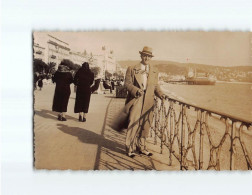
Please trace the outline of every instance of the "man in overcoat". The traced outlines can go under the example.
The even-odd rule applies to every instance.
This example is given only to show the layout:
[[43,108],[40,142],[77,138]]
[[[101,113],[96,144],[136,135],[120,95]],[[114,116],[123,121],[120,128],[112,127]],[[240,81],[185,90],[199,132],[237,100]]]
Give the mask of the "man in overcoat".
[[139,64],[128,67],[125,78],[125,86],[128,90],[128,94],[125,107],[129,110],[129,120],[126,138],[126,152],[129,157],[133,157],[137,154],[134,152],[138,152],[144,155],[151,156],[152,154],[147,150],[146,145],[146,139],[149,134],[149,130],[151,126],[153,117],[154,101],[154,95],[162,99],[167,96],[162,92],[158,83],[158,70],[149,63],[152,57],[154,57],[152,53],[152,48],[145,46],[142,51],[139,51],[142,60]]

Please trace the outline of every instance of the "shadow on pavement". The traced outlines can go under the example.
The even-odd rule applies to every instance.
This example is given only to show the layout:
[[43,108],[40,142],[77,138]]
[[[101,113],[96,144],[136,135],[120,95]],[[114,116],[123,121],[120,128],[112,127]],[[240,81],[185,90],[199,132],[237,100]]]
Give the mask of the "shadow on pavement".
[[[115,134],[111,137],[110,135],[108,139],[101,135],[99,135],[89,130],[77,127],[69,127],[68,125],[60,124],[56,125],[59,129],[59,130],[65,133],[76,137],[82,142],[88,144],[94,144],[98,146],[98,150],[97,154],[100,157],[96,157],[96,160],[94,169],[97,170],[107,169],[110,170],[122,169],[129,170],[133,170],[137,169],[148,170],[152,169],[152,168],[146,165],[139,159],[134,158],[130,158],[125,155],[125,148],[124,144],[119,143],[117,139],[115,138],[119,135]],[[102,157],[101,158],[101,154],[106,156],[106,158]],[[119,140],[122,141],[122,139]]]
[[65,133],[78,137],[79,140],[84,143],[91,144],[95,144],[99,145],[108,149],[117,152],[122,153],[124,152],[123,145],[120,144],[106,139],[102,136],[85,129],[77,127],[70,127],[66,125],[62,124],[59,124],[57,125],[59,129],[60,130]]
[[[45,118],[50,119],[57,120],[58,116],[58,113],[53,111],[42,109],[41,111],[35,110],[34,111],[35,115],[38,115]],[[69,119],[73,119],[78,120],[78,119],[73,117],[66,114],[66,118]]]

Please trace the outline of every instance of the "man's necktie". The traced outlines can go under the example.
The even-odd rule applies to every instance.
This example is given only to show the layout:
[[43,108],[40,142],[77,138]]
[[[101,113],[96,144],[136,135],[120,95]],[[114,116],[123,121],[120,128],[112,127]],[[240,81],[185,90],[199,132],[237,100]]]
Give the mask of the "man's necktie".
[[148,78],[149,71],[148,70],[148,65],[145,65],[145,72]]

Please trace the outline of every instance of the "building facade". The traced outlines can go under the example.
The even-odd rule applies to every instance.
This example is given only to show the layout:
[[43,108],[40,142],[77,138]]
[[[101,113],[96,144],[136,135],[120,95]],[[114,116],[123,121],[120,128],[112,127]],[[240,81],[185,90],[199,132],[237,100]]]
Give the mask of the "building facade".
[[52,62],[55,63],[56,63],[56,70],[58,66],[63,59],[70,59],[70,51],[69,44],[57,38],[50,35],[48,35],[48,39],[49,38],[47,43],[48,45],[48,63]]
[[39,44],[35,43],[34,43],[33,47],[33,51],[34,59],[38,59],[41,60],[45,62],[45,48],[40,46]]
[[58,38],[48,34],[45,40],[45,44],[47,44],[47,46],[43,47],[38,44],[34,43],[34,58],[40,59],[44,61],[44,62],[48,64],[50,63],[54,63],[56,64],[55,69],[57,69],[59,64],[63,59],[67,59],[72,61],[75,64],[81,65],[85,62],[89,62],[91,68],[92,67],[99,67],[100,69],[100,77],[105,78],[105,72],[107,71],[112,74],[116,72],[117,70],[117,63],[115,59],[113,50],[111,50],[103,46],[100,51],[95,54],[90,53],[89,55],[85,49],[84,52],[82,52],[72,51],[68,43]]
[[88,60],[87,56],[82,53],[78,52],[71,51],[69,52],[70,58],[70,60],[75,64],[82,65],[83,63],[88,61]]

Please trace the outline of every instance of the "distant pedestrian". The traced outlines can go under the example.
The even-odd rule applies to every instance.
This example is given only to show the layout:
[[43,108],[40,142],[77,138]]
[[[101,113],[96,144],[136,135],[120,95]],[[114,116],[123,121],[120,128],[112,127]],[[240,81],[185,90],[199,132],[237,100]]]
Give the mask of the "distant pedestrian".
[[[111,94],[112,92],[112,88],[111,83],[109,79],[106,79],[103,83],[103,85],[105,89],[109,89]],[[104,93],[105,93],[105,92],[104,91]]]
[[58,119],[58,120],[62,121],[66,121],[65,113],[67,112],[67,108],[70,95],[71,91],[70,89],[70,85],[73,81],[73,79],[72,75],[69,71],[67,67],[61,62],[61,63],[58,68],[58,69],[52,78],[53,83],[56,83],[56,85],[53,102],[52,110],[58,112],[59,112]]
[[82,65],[82,66],[77,72],[74,78],[74,83],[77,87],[76,94],[76,98],[74,110],[75,113],[79,113],[79,121],[81,122],[85,122],[86,120],[86,114],[88,113],[90,100],[91,92],[91,85],[93,84],[94,80],[94,73],[90,70],[88,62],[84,62]]
[[38,73],[36,71],[34,74],[34,81],[33,79],[34,83],[34,90],[38,89],[37,88],[37,84],[38,78],[39,80]]
[[116,84],[118,85],[116,86],[121,86],[120,80],[117,80]]
[[124,86],[124,80],[122,78],[120,82],[121,86]]
[[43,86],[43,77],[41,76],[38,81],[38,85],[40,89],[40,92],[42,90]]
[[111,85],[113,91],[114,90],[115,82],[113,78],[111,81]]

